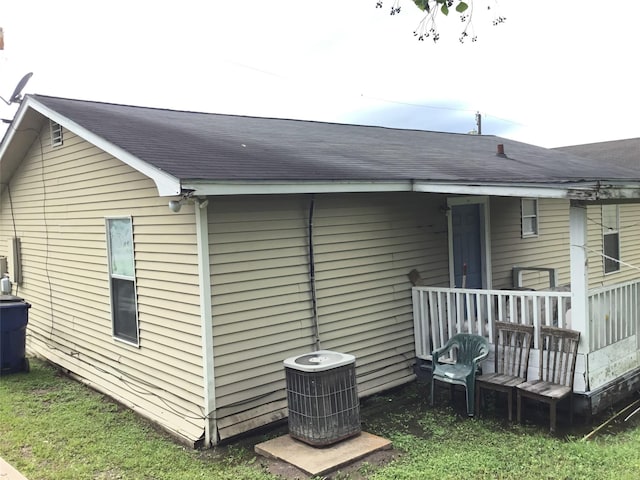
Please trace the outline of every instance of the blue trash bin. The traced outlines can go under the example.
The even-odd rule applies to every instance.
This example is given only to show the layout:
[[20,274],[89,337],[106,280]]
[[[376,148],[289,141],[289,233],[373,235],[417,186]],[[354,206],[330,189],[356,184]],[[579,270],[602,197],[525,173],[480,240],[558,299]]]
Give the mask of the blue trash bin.
[[5,374],[23,371],[29,371],[29,363],[26,357],[26,329],[28,321],[28,309],[32,306],[21,298],[11,295],[0,295],[0,375]]

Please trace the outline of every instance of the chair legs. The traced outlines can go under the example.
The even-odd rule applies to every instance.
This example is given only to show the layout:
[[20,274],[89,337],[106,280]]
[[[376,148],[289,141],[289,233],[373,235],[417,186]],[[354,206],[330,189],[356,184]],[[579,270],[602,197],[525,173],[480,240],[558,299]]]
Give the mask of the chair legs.
[[[505,389],[501,389],[489,388],[497,393],[505,393],[507,396],[507,401],[508,417],[509,423],[513,421],[513,388]],[[479,383],[476,387],[476,395],[475,410],[479,415],[481,410],[482,391],[482,387]],[[484,389],[487,390],[487,388]]]
[[435,383],[437,382],[432,377],[431,382],[430,401],[430,405],[432,406],[434,405],[435,393]]
[[465,388],[466,392],[467,414],[470,418],[474,416],[475,392],[475,388],[474,382],[470,382]]
[[[556,410],[557,400],[550,403],[550,432],[555,434],[556,429],[557,417]],[[570,425],[574,424],[573,423],[573,397],[570,393],[569,398],[569,417]]]
[[[544,403],[548,403],[549,407],[550,429],[550,433],[555,433],[557,424],[557,404],[560,399],[553,399]],[[522,416],[522,401],[523,397],[518,390],[517,397],[517,422],[521,424]],[[573,399],[571,395],[569,395],[569,403],[570,401],[569,410],[569,424],[572,425],[573,423]]]
[[[474,416],[475,395],[475,391],[473,387],[473,382],[469,387],[462,385],[465,389],[466,395],[466,399],[467,413],[469,417]],[[431,384],[430,403],[432,407],[434,405],[435,393],[435,389],[436,381],[432,378]],[[449,383],[450,393],[451,400],[453,399],[454,391],[455,384]]]
[[521,409],[522,401],[522,396],[520,391],[518,391],[517,394],[517,423],[521,423],[521,415],[522,407]]

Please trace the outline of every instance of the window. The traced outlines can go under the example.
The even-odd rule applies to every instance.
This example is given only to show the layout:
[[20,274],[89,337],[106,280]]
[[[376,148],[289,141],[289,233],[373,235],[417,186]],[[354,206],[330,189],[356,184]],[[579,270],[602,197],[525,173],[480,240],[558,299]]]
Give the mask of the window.
[[533,237],[538,236],[538,206],[537,199],[525,198],[521,198],[521,216],[522,234],[522,238]]
[[604,258],[604,274],[619,271],[620,267],[619,224],[619,207],[616,205],[602,205],[603,248]]
[[54,147],[61,146],[63,143],[63,137],[62,126],[54,121],[50,120],[51,145]]
[[132,222],[131,218],[111,218],[106,220],[107,228],[107,235],[111,299],[112,325],[113,337],[135,345],[139,345],[139,336],[136,295]]

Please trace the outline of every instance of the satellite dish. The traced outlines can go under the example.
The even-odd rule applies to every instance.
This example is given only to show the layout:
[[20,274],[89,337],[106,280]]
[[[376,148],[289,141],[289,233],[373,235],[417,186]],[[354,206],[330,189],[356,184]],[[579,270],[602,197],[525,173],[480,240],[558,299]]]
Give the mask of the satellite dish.
[[24,75],[15,88],[8,101],[1,97],[0,97],[7,105],[11,105],[13,103],[20,103],[22,99],[21,93],[22,91],[33,74],[34,73],[30,72]]

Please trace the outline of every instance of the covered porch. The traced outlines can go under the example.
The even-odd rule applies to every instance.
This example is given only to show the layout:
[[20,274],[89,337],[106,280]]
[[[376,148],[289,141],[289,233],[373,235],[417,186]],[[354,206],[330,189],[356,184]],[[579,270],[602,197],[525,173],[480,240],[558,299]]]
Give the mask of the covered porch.
[[[582,202],[572,201],[570,208],[569,242],[570,284],[563,287],[556,285],[554,268],[531,268],[549,271],[549,287],[535,290],[522,288],[518,279],[522,272],[518,267],[513,269],[513,287],[508,289],[442,287],[415,285],[412,290],[416,357],[418,368],[429,368],[432,351],[444,345],[451,336],[463,332],[478,334],[487,338],[494,348],[494,322],[499,321],[530,325],[535,327],[534,343],[531,350],[528,378],[538,378],[540,326],[545,325],[578,330],[581,334],[573,388],[576,395],[580,397],[579,408],[583,414],[595,414],[637,390],[640,384],[640,342],[637,334],[638,312],[640,305],[640,278],[605,286],[589,287],[588,255],[591,250],[587,244],[587,214]],[[483,363],[483,372],[493,372],[493,357]]]

